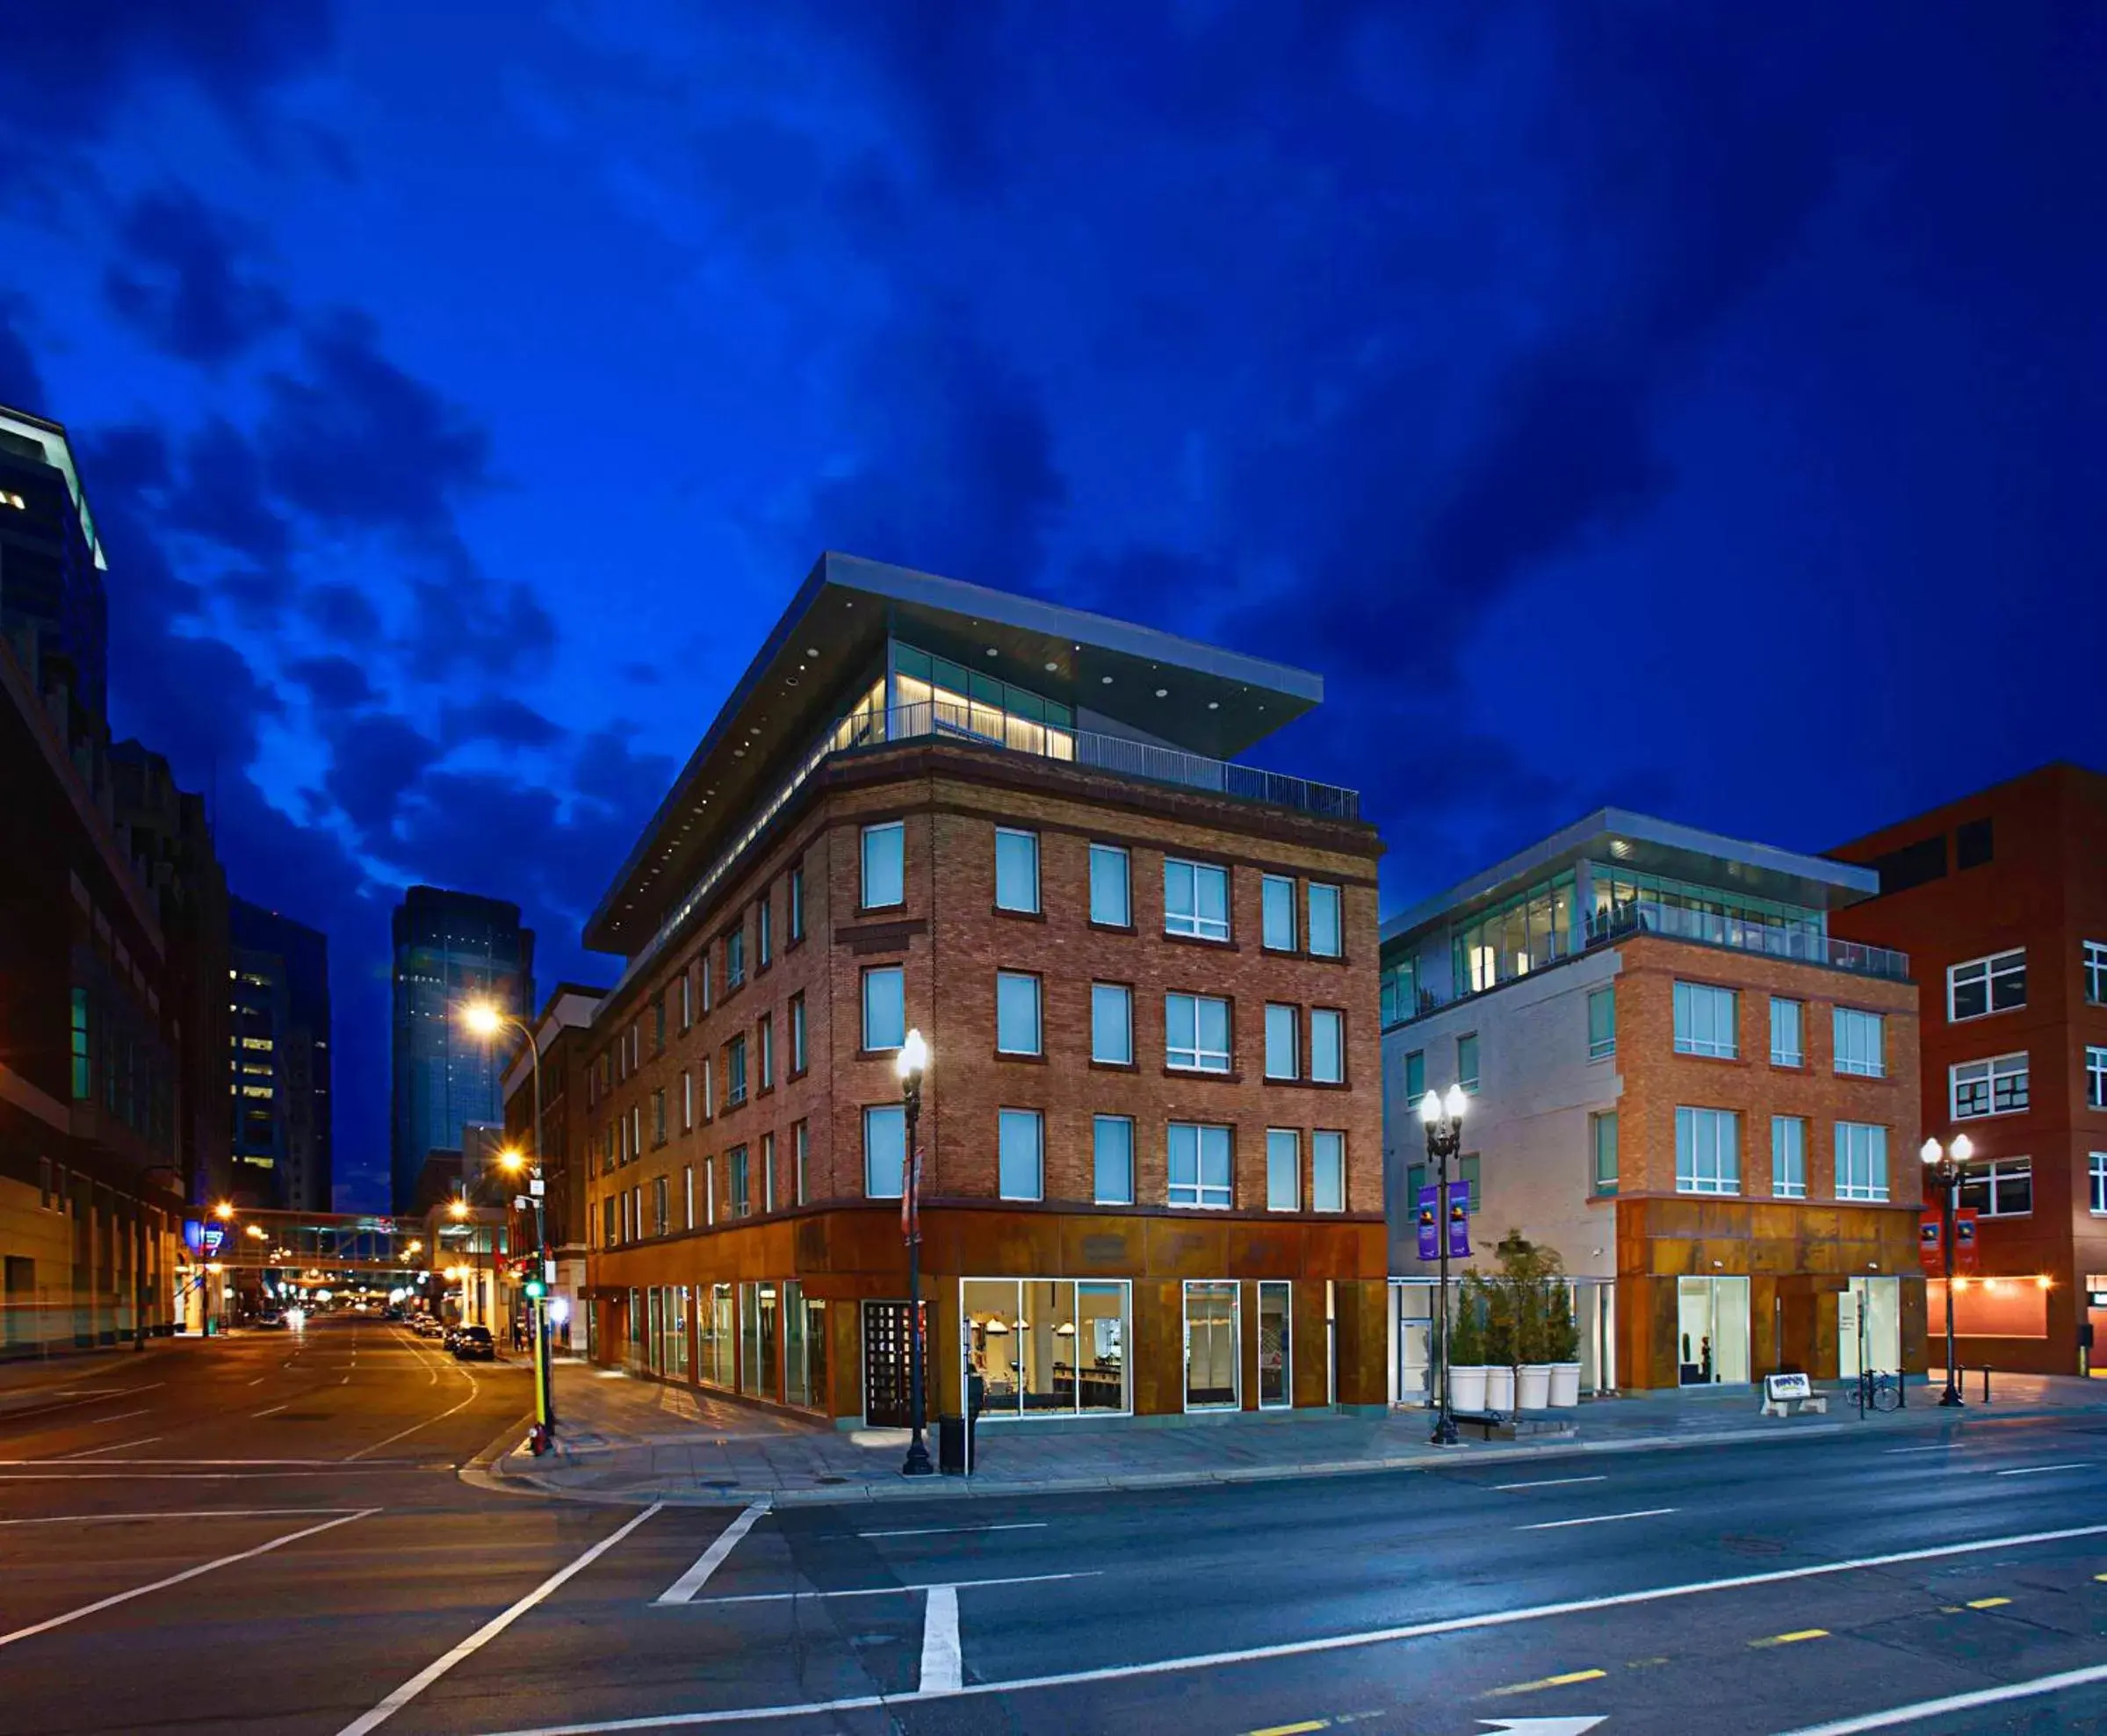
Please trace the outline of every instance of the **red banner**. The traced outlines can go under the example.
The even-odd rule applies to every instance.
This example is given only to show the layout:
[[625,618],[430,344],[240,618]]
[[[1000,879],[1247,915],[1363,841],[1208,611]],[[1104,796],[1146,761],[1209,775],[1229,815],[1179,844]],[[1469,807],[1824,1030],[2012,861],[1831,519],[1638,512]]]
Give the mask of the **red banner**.
[[1927,1209],[1921,1213],[1918,1234],[1918,1250],[1921,1265],[1927,1278],[1941,1278],[1945,1274],[1942,1214],[1937,1209]]
[[1957,1274],[1976,1276],[1981,1271],[1980,1251],[1977,1237],[1977,1212],[1975,1208],[1962,1208],[1955,1214],[1954,1235]]

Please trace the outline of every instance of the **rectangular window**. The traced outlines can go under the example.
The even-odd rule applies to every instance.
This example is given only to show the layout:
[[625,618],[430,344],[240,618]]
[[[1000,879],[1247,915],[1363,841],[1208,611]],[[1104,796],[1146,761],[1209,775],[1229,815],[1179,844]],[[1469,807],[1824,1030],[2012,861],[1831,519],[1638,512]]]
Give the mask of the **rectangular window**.
[[904,822],[895,822],[862,827],[861,837],[861,906],[865,910],[896,907],[904,904]]
[[1678,1053],[1733,1059],[1738,1054],[1736,1034],[1737,994],[1734,990],[1677,981],[1673,989],[1674,1047]]
[[1265,1076],[1269,1079],[1293,1080],[1299,1077],[1297,1009],[1290,1005],[1267,1004],[1265,1010]]
[[1341,888],[1332,884],[1312,882],[1307,887],[1309,952],[1315,957],[1339,957],[1343,955],[1343,897]]
[[1093,1199],[1100,1205],[1130,1205],[1134,1203],[1133,1121],[1128,1117],[1100,1115],[1093,1118]]
[[763,1135],[761,1143],[761,1208],[764,1213],[771,1213],[776,1209],[775,1189],[775,1135],[771,1133]]
[[1740,1168],[1737,1113],[1727,1111],[1678,1106],[1676,1112],[1676,1187],[1680,1193],[1735,1194],[1740,1192]]
[[652,1094],[653,1137],[654,1145],[663,1144],[667,1136],[666,1095],[663,1088],[654,1089]]
[[705,1013],[711,1011],[712,1004],[712,980],[709,948],[704,947],[696,959],[696,971],[701,1011]]
[[653,1235],[660,1236],[667,1235],[670,1228],[669,1202],[669,1177],[660,1176],[653,1178],[652,1184],[652,1208]]
[[1093,983],[1092,993],[1092,1060],[1101,1063],[1128,1065],[1133,1062],[1131,990],[1122,984]]
[[759,968],[765,969],[771,963],[773,956],[772,902],[765,894],[757,903],[755,911],[757,962]]
[[2026,1003],[2026,970],[2024,947],[1952,965],[1947,971],[1948,1015],[1952,1023],[2024,1006]]
[[680,1029],[684,1032],[691,1028],[693,1021],[693,970],[692,966],[683,970],[679,979],[678,990]]
[[1833,1009],[1834,1069],[1836,1074],[1880,1078],[1885,1077],[1884,1016],[1838,1005]]
[[1613,986],[1591,991],[1587,996],[1588,1054],[1591,1061],[1614,1055],[1616,1046],[1615,990]]
[[692,1230],[696,1226],[695,1206],[695,1185],[693,1165],[685,1165],[682,1170],[683,1198],[683,1228]]
[[614,1195],[603,1197],[602,1246],[609,1249],[618,1245],[618,1230],[617,1216],[617,1200]]
[[1772,1118],[1772,1194],[1780,1199],[1803,1199],[1807,1197],[1806,1120],[1800,1117],[1778,1116]]
[[1230,1071],[1229,1001],[1220,998],[1173,993],[1165,995],[1166,1066],[1175,1069],[1223,1073]]
[[1282,1280],[1261,1280],[1259,1285],[1258,1400],[1259,1409],[1292,1408],[1292,1283]]
[[746,1146],[732,1147],[727,1155],[730,1212],[732,1217],[740,1220],[752,1214],[748,1151]]
[[1211,1209],[1230,1209],[1233,1204],[1230,1130],[1228,1127],[1171,1123],[1167,1134],[1168,1203],[1172,1206]]
[[1039,839],[1037,832],[998,827],[995,832],[995,906],[1000,910],[1033,913],[1041,909],[1039,877]]
[[1295,1213],[1300,1209],[1300,1135],[1294,1130],[1273,1128],[1266,1132],[1267,1210]]
[[726,1102],[728,1107],[735,1107],[746,1102],[747,1092],[747,1039],[742,1035],[731,1038],[725,1051],[727,1078]]
[[743,926],[729,931],[725,938],[726,989],[734,989],[741,985],[746,979],[745,932]]
[[2082,943],[2083,991],[2086,1001],[2095,1005],[2107,1005],[2107,942],[2088,940]]
[[792,997],[789,1004],[790,1041],[790,1070],[793,1076],[801,1074],[807,1070],[809,1065],[806,1024],[806,1004],[803,992]]
[[775,1083],[775,1058],[772,1017],[763,1014],[757,1022],[758,1061],[758,1088],[763,1091],[773,1090]]
[[713,1226],[716,1221],[717,1191],[715,1185],[715,1157],[705,1157],[704,1166],[704,1200],[705,1224]]
[[1310,1078],[1316,1083],[1343,1084],[1345,1077],[1344,1039],[1344,1012],[1334,1009],[1315,1008],[1310,1012]]
[[996,985],[996,1048],[1000,1054],[1035,1055],[1042,1054],[1041,984],[1038,976],[1019,973],[998,972]]
[[1836,1198],[1843,1200],[1885,1201],[1889,1198],[1887,1172],[1887,1127],[1876,1125],[1841,1122],[1836,1123]]
[[89,994],[87,989],[76,987],[71,991],[70,1001],[71,1089],[76,1100],[86,1100],[92,1096],[92,1073],[90,1034]]
[[864,1110],[864,1157],[866,1196],[873,1199],[902,1197],[904,1186],[905,1130],[904,1107],[897,1104],[869,1106]]
[[1426,1091],[1425,1051],[1413,1051],[1407,1054],[1404,1060],[1404,1093],[1406,1105],[1415,1112]]
[[1129,1408],[1126,1354],[1131,1322],[1126,1283],[1079,1283],[1070,1279],[967,1279],[960,1283],[962,1373],[979,1373],[984,1383],[985,1415],[1012,1419],[1124,1413]]
[[2088,1046],[2086,1052],[2087,1100],[2089,1106],[2094,1109],[2107,1108],[2107,1048]]
[[1228,870],[1222,867],[1166,857],[1165,864],[1165,932],[1210,940],[1225,941],[1230,938]]
[[1131,926],[1129,868],[1129,852],[1120,846],[1093,843],[1089,848],[1089,920],[1095,925],[1124,928]]
[[1268,950],[1294,951],[1296,946],[1295,882],[1290,877],[1266,874],[1261,880],[1261,944]]
[[794,1124],[792,1130],[793,1160],[793,1203],[802,1207],[807,1201],[807,1161],[809,1154],[809,1127],[807,1122],[801,1120]]
[[1617,1112],[1612,1111],[1593,1114],[1589,1118],[1591,1159],[1591,1190],[1598,1195],[1613,1195],[1617,1192],[1619,1169],[1618,1132],[1619,1119]]
[[1321,1213],[1339,1213],[1346,1211],[1346,1186],[1345,1136],[1344,1132],[1320,1130],[1311,1135],[1312,1181],[1311,1199],[1312,1210]]
[[1482,1209],[1482,1156],[1477,1154],[1466,1154],[1458,1158],[1455,1179],[1463,1183],[1467,1190],[1467,1210],[1475,1214]]
[[640,1157],[643,1149],[642,1136],[642,1105],[632,1105],[630,1113],[631,1154],[632,1158]]
[[1960,1184],[1959,1204],[1963,1208],[1973,1208],[1982,1217],[2005,1217],[2028,1215],[2032,1211],[2031,1157],[2016,1157],[1970,1164],[1964,1170]]
[[898,1049],[905,1042],[904,969],[900,966],[869,968],[862,973],[862,1048],[868,1052]]
[[1456,1041],[1458,1079],[1466,1091],[1476,1092],[1480,1089],[1479,1042],[1476,1033],[1458,1036]]
[[999,1189],[1001,1199],[1021,1200],[1037,1200],[1043,1197],[1043,1120],[1039,1111],[1005,1109],[999,1111]]
[[716,1108],[713,1086],[713,1063],[706,1055],[702,1062],[701,1109],[704,1119],[709,1120],[714,1118]]
[[1770,1057],[1773,1066],[1797,1068],[1804,1065],[1804,1004],[1799,1000],[1773,997],[1770,999]]
[[1184,1285],[1185,1401],[1187,1411],[1240,1408],[1239,1285],[1234,1282],[1187,1280]]
[[788,882],[787,912],[789,941],[794,945],[804,939],[805,931],[805,868],[800,861],[791,868]]
[[2095,1215],[2107,1215],[2107,1152],[2089,1153],[2090,1211]]
[[1981,1061],[1955,1064],[1949,1069],[1951,1120],[1959,1120],[2025,1111],[2030,1106],[2030,1064],[2028,1053],[2021,1052]]

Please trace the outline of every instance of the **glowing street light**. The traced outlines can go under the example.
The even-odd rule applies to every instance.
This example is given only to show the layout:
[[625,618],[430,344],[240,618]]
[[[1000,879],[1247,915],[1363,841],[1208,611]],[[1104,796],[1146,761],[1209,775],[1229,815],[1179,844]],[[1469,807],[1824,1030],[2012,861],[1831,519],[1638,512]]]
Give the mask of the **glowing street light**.
[[910,1336],[911,1439],[902,1469],[906,1476],[928,1475],[934,1472],[924,1434],[924,1363],[922,1320],[919,1286],[919,1171],[917,1144],[923,1077],[929,1064],[929,1048],[918,1028],[909,1030],[894,1062],[902,1087],[905,1127],[905,1149],[903,1156],[903,1199],[910,1264]]
[[1941,1408],[1959,1408],[1963,1405],[1955,1364],[1955,1228],[1960,1182],[1966,1164],[1973,1154],[1972,1141],[1963,1133],[1944,1148],[1936,1138],[1927,1138],[1919,1153],[1927,1176],[1940,1182],[1941,1224],[1945,1282],[1945,1388],[1938,1402]]
[[1449,1299],[1448,1163],[1460,1149],[1468,1098],[1459,1083],[1451,1084],[1446,1099],[1430,1088],[1419,1105],[1428,1156],[1437,1164],[1436,1214],[1439,1238],[1440,1305],[1436,1312],[1439,1408],[1431,1443],[1441,1445],[1457,1444],[1458,1436],[1450,1407],[1449,1376]]

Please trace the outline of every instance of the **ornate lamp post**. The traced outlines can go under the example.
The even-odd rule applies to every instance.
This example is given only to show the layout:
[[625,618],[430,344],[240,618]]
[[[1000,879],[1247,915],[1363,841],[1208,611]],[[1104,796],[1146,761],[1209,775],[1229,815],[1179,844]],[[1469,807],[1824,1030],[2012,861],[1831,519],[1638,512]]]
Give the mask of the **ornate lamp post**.
[[1927,1139],[1919,1153],[1928,1176],[1939,1182],[1944,1271],[1945,1279],[1945,1387],[1938,1404],[1943,1408],[1963,1407],[1955,1364],[1954,1284],[1956,1262],[1955,1226],[1960,1182],[1965,1166],[1973,1153],[1972,1142],[1963,1134],[1943,1148],[1937,1139]]
[[1436,1319],[1436,1358],[1439,1396],[1437,1415],[1431,1443],[1440,1445],[1457,1444],[1458,1436],[1450,1405],[1449,1376],[1449,1309],[1448,1164],[1460,1150],[1468,1097],[1460,1084],[1451,1084],[1445,1101],[1440,1094],[1430,1089],[1419,1104],[1428,1155],[1437,1168],[1436,1210],[1439,1241],[1440,1298]]
[[907,1476],[933,1475],[934,1468],[927,1445],[924,1425],[924,1343],[920,1292],[919,1250],[920,1246],[918,1132],[923,1077],[928,1065],[928,1047],[918,1029],[910,1029],[896,1058],[896,1070],[902,1084],[905,1126],[903,1194],[910,1267],[910,1394],[912,1435],[902,1472]]

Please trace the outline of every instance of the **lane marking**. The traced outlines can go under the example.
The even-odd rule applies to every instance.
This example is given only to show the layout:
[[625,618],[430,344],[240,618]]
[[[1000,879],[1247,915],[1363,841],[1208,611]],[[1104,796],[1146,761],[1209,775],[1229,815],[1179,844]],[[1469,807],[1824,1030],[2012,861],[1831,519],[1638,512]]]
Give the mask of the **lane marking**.
[[1501,1484],[1490,1486],[1494,1491],[1506,1491],[1600,1482],[1608,1480],[1605,1474],[1548,1479]]
[[1678,1510],[1673,1507],[1651,1509],[1641,1509],[1624,1513],[1600,1515],[1548,1522],[1541,1522],[1514,1527],[1518,1530],[1555,1529],[1593,1524],[1670,1514]]
[[1304,1736],[1330,1727],[1331,1721],[1328,1719],[1317,1719],[1274,1726],[1246,1732],[1246,1736]]
[[764,1500],[749,1505],[735,1516],[697,1560],[654,1601],[660,1605],[689,1603],[755,1522],[769,1510],[769,1503]]
[[663,1503],[653,1503],[594,1545],[442,1656],[408,1680],[372,1709],[344,1726],[338,1736],[364,1736],[386,1721],[454,1667],[471,1655],[663,1509]]
[[469,1381],[470,1392],[461,1401],[444,1411],[410,1426],[346,1456],[342,1462],[349,1464],[437,1423],[444,1421],[474,1401],[480,1394],[480,1385],[465,1366],[456,1365],[456,1371]]
[[2022,1476],[2066,1471],[2090,1469],[2089,1466],[2079,1463],[2067,1463],[2019,1467],[2000,1471],[1994,1473],[2002,1477]]
[[1916,1722],[1952,1712],[1965,1711],[2107,1681],[2107,1665],[2100,1665],[1899,1707],[1785,1732],[1783,1736],[1859,1736],[1865,1732]]
[[259,1419],[286,1409],[292,1401],[288,1401],[253,1414],[252,1420]]
[[956,1693],[963,1683],[956,1588],[947,1585],[931,1588],[927,1595],[920,1675],[920,1692],[927,1695]]
[[1935,1444],[1883,1450],[1886,1456],[1894,1456],[1946,1451],[1959,1446],[1959,1442],[1947,1443],[1943,1442]]
[[869,1539],[952,1534],[1014,1531],[1048,1528],[1050,1522],[1018,1523],[860,1531],[855,1534],[858,1538]]
[[[97,1513],[0,1519],[0,1526],[24,1526],[62,1524],[77,1524],[108,1522],[163,1519],[190,1520],[218,1517],[314,1516],[333,1514],[355,1514],[361,1509],[305,1507],[246,1509],[155,1510],[135,1512]],[[362,1509],[366,1513],[378,1513],[382,1509]]]
[[250,1560],[295,1542],[346,1524],[380,1510],[367,1508],[277,1538],[252,1548],[213,1560],[145,1585],[118,1593],[36,1624],[0,1636],[0,1646],[11,1645],[115,1606],[187,1581],[222,1567]]
[[800,1600],[902,1595],[931,1591],[948,1586],[954,1590],[983,1587],[1038,1583],[1102,1576],[1101,1570],[1083,1571],[836,1590],[810,1590],[761,1594],[741,1594],[699,1600],[701,1607]]
[[1830,1636],[1829,1631],[1817,1628],[1793,1632],[1750,1641],[1750,1646],[1754,1648],[1769,1648],[1812,1640]]
[[1535,1692],[1552,1688],[1606,1678],[1606,1672],[1599,1668],[1587,1668],[1489,1690],[1483,1697],[1501,1697]]
[[60,1462],[69,1462],[88,1459],[102,1454],[121,1451],[130,1448],[151,1444],[163,1437],[149,1437],[105,1445],[64,1456]]
[[[2107,1524],[2018,1534],[1553,1603],[1217,1653],[1005,1681],[963,1684],[952,1698],[1043,1690],[1361,1648],[1436,1635],[1506,1626],[1555,1617],[1958,1556],[2107,1535]],[[909,1695],[856,1696],[795,1704],[648,1715],[621,1719],[519,1728],[491,1736],[618,1736],[623,1732],[820,1716],[891,1706],[926,1696]],[[1858,1730],[1886,1727],[1880,1724],[1851,1724],[1786,1732],[1786,1736],[1854,1736]],[[2067,1677],[2047,1678],[2038,1692],[2107,1677],[2107,1665]],[[1927,1716],[1947,1707],[1936,1704],[1909,1717]],[[2017,1690],[1991,1690],[2018,1698]]]
[[2003,1596],[1993,1596],[1969,1601],[1965,1607],[1973,1610],[1984,1610],[2005,1606],[2013,1602],[2010,1598]]

